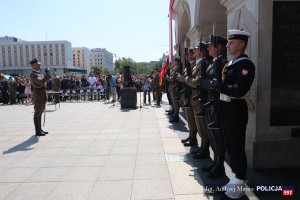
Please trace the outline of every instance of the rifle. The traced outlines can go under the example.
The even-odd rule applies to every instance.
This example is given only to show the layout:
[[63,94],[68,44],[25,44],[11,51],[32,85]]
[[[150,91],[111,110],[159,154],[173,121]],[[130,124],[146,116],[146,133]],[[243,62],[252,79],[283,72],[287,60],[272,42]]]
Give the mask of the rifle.
[[[219,57],[219,51],[217,54],[217,58],[214,63],[214,78],[211,82],[210,80],[210,85],[208,91],[208,100],[204,105],[206,109],[210,109],[211,111],[212,116],[214,116],[214,121],[210,122],[209,121],[208,128],[211,129],[219,129],[220,127],[220,112],[219,114],[220,108],[220,93],[217,89],[218,86],[222,84],[221,75],[222,65],[221,60]],[[214,36],[211,36],[211,40],[216,47],[219,42],[218,43],[218,38]]]
[[[190,98],[192,94],[192,88],[187,85],[186,83],[185,86],[185,105],[184,103],[183,108],[189,108],[190,106]],[[185,58],[185,75],[189,77],[191,77],[192,73],[190,62],[188,61],[186,57]],[[185,54],[186,56],[189,52],[188,53],[188,48],[185,48]]]
[[[173,86],[172,85],[173,89],[176,89],[177,87],[178,95],[179,96],[175,97],[174,101],[175,100],[176,101],[180,101],[180,97],[182,93],[184,93],[183,89],[182,91],[183,85],[183,84],[175,80],[177,83],[177,84]],[[183,72],[182,68],[183,70],[182,62],[180,62],[179,69],[179,73],[182,74]],[[181,49],[179,45],[179,56],[181,59]],[[174,73],[176,73],[175,71]]]

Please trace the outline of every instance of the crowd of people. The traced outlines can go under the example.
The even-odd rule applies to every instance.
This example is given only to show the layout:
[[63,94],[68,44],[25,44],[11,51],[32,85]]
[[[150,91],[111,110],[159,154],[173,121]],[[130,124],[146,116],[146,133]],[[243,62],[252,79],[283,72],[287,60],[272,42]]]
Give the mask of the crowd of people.
[[[76,74],[59,76],[57,73],[53,73],[49,79],[45,82],[45,87],[48,92],[48,101],[53,101],[57,103],[60,101],[65,101],[67,96],[62,94],[75,94],[96,92],[99,96],[98,100],[102,100],[114,103],[120,100],[120,92],[124,82],[121,73],[102,75],[96,75],[92,72],[89,76],[85,75],[74,75]],[[29,75],[25,76],[5,76],[1,73],[0,78],[0,103],[5,105],[21,104],[32,104],[32,86]],[[137,91],[144,93],[144,104],[146,104],[146,95],[149,105],[152,100],[157,100],[155,89],[158,88],[158,81],[156,84],[158,73],[157,75],[157,68],[151,75],[135,74],[131,75],[133,86],[136,87]],[[97,98],[90,95],[88,100],[95,100],[91,98]],[[153,92],[152,99],[151,96],[152,91]]]

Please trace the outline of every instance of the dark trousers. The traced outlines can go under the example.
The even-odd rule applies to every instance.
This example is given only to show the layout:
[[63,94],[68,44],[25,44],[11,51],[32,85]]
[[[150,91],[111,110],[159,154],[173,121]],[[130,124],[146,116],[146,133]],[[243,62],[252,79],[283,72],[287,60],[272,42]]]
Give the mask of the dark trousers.
[[245,150],[245,142],[246,128],[248,121],[248,110],[246,102],[244,99],[234,99],[229,102],[221,102],[221,125],[222,131],[224,135],[226,149],[228,152],[230,163],[231,169],[232,167],[232,172],[236,174],[236,178],[243,180],[245,180],[246,173],[247,169],[247,162]]
[[[211,123],[215,123],[215,127],[217,127],[220,129],[208,129],[208,134],[209,142],[214,152],[214,161],[218,164],[223,164],[225,155],[225,147],[223,134],[221,129],[220,118],[220,101],[216,101],[206,109],[206,117],[208,124]],[[210,100],[213,100],[213,97],[209,96],[208,96]]]
[[169,91],[165,92],[167,93],[167,97],[169,104],[169,105],[173,105],[170,93]]
[[151,101],[150,91],[148,90],[149,91],[144,91],[144,98],[143,99],[145,104],[146,102],[146,98],[148,94],[148,102],[150,105]]

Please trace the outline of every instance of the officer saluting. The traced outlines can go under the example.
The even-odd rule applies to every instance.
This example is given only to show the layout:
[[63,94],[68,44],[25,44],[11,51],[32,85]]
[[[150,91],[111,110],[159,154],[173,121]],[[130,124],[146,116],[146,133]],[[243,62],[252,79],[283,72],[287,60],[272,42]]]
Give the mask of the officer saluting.
[[36,136],[43,136],[49,132],[44,132],[41,128],[41,116],[45,109],[45,105],[47,100],[47,97],[45,83],[49,78],[50,80],[49,70],[47,67],[46,71],[46,75],[44,76],[40,71],[40,63],[36,58],[30,61],[30,63],[32,68],[32,72],[30,75],[30,79],[32,84],[34,109],[34,120],[35,130]]
[[[222,83],[216,87],[220,91],[221,109],[221,126],[225,141],[226,149],[228,152],[230,163],[234,176],[229,178],[230,180],[224,189],[239,186],[244,186],[247,167],[247,163],[245,149],[245,140],[246,128],[248,121],[248,111],[247,104],[245,100],[255,77],[255,66],[245,53],[245,51],[250,33],[238,30],[229,30],[228,33],[229,37],[227,46],[228,52],[234,58],[227,64],[226,64],[222,72]],[[225,195],[231,198],[241,198],[245,193],[241,190],[226,190]]]

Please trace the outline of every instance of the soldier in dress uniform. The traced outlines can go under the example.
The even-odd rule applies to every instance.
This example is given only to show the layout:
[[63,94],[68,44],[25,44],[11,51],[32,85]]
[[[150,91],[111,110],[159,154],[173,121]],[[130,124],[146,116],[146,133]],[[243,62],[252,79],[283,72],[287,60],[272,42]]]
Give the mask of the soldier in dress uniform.
[[45,109],[45,106],[47,99],[46,89],[45,84],[50,77],[51,77],[49,73],[49,69],[46,69],[46,75],[44,76],[40,71],[40,63],[36,58],[30,61],[30,62],[32,69],[32,73],[30,74],[30,78],[32,85],[33,89],[33,93],[34,113],[34,120],[35,130],[36,136],[43,136],[49,133],[44,131],[41,128],[41,116]]
[[[245,51],[250,33],[238,30],[228,30],[228,42],[227,47],[229,54],[234,58],[229,63],[225,65],[222,74],[222,81],[220,85],[217,81],[214,81],[216,90],[220,92],[221,108],[221,126],[225,141],[225,145],[229,156],[230,164],[233,174],[225,188],[238,187],[244,186],[247,167],[247,163],[245,149],[245,142],[246,128],[248,121],[248,109],[246,99],[249,94],[249,91],[255,76],[255,67],[253,63],[245,53]],[[234,190],[230,189],[225,192],[226,196],[237,199],[244,196],[245,192],[241,190]]]
[[[192,69],[192,74],[190,77],[177,74],[177,79],[182,80],[190,87],[192,88],[192,94],[190,98],[191,105],[191,109],[193,113],[193,120],[195,121],[197,129],[196,133],[191,135],[190,140],[184,143],[184,146],[191,146],[191,153],[196,155],[192,156],[197,159],[200,158],[204,158],[209,156],[209,144],[207,132],[207,125],[205,115],[197,116],[197,112],[198,113],[204,112],[204,108],[202,102],[197,98],[196,100],[192,97],[197,96],[198,92],[197,87],[199,80],[203,75],[208,65],[206,57],[208,53],[207,52],[207,45],[201,42],[193,51],[193,56],[197,59]],[[201,145],[198,149],[194,147],[198,147],[197,134],[198,131],[201,138]]]
[[224,139],[222,133],[220,129],[220,107],[219,92],[213,89],[211,82],[215,80],[219,82],[221,81],[221,75],[224,65],[228,62],[226,57],[227,52],[226,51],[227,39],[223,38],[223,37],[211,35],[210,38],[208,49],[209,55],[213,57],[213,61],[212,62],[207,69],[205,76],[200,79],[200,86],[207,91],[206,102],[204,103],[208,124],[208,133],[210,144],[214,152],[214,161],[213,163],[203,167],[202,170],[208,172],[207,176],[210,178],[214,178],[225,175],[224,160],[225,154]]
[[178,97],[178,92],[174,86],[177,85],[176,78],[176,73],[179,73],[180,67],[179,67],[181,62],[180,58],[175,58],[171,65],[172,68],[170,70],[170,75],[166,76],[166,80],[169,82],[168,87],[168,91],[170,92],[171,100],[172,98],[173,110],[173,115],[171,119],[170,120],[171,123],[174,123],[179,122],[179,110],[180,108],[179,101],[175,98]]
[[154,71],[153,78],[153,84],[156,100],[156,104],[154,105],[160,106],[161,97],[160,92],[161,88],[160,90],[159,81],[159,77],[160,79],[159,74],[157,67]]
[[[189,133],[189,134],[188,138],[182,140],[181,142],[184,144],[189,144],[187,143],[193,144],[191,143],[197,144],[197,142],[190,142],[195,138],[197,134],[197,129],[194,114],[193,107],[191,106],[183,108],[185,109],[186,118],[188,123]],[[193,48],[189,48],[186,53],[186,58],[187,60],[190,64],[191,69],[193,69],[196,64],[196,60],[194,56],[193,55]],[[177,73],[176,80],[182,83],[185,83],[185,76]],[[189,101],[191,100],[184,99],[184,100]],[[186,98],[190,98],[190,96],[188,97],[184,97]],[[182,97],[184,96],[186,95],[182,95]],[[195,147],[198,145],[194,145]],[[191,149],[193,149],[192,147]]]

